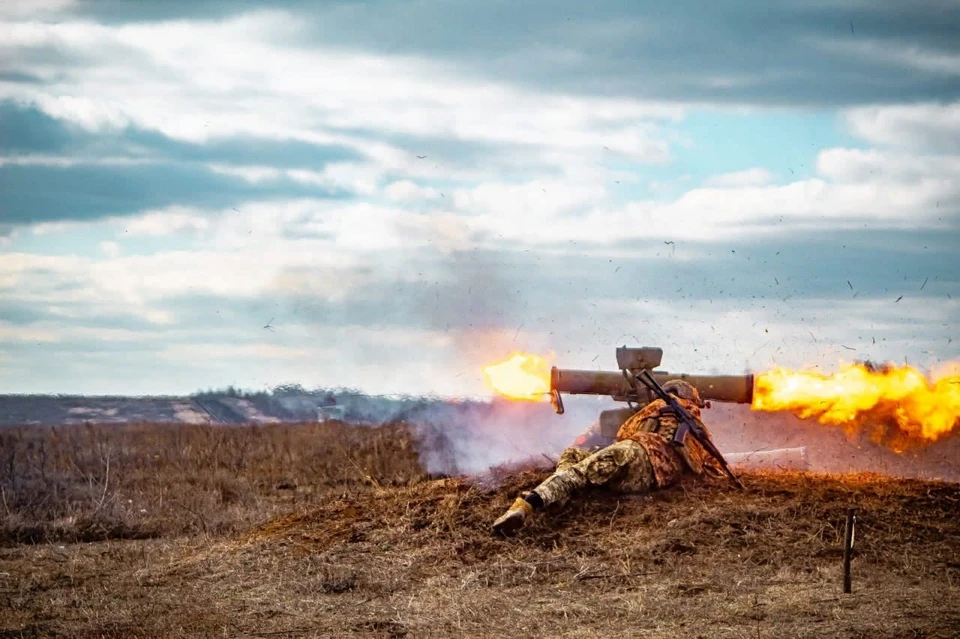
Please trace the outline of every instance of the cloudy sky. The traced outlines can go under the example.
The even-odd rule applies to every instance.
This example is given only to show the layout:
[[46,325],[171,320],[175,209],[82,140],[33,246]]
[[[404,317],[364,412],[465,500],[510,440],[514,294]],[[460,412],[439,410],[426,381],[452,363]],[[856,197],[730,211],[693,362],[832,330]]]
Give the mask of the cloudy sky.
[[4,0],[0,5],[0,392],[181,393],[233,383],[253,390],[289,382],[391,393],[484,394],[480,365],[518,350],[552,353],[557,366],[611,369],[616,345],[661,345],[666,370],[742,372],[780,365],[834,369],[841,360],[865,358],[934,366],[960,354],[960,55],[960,5],[951,0],[652,2],[345,0],[328,2]]

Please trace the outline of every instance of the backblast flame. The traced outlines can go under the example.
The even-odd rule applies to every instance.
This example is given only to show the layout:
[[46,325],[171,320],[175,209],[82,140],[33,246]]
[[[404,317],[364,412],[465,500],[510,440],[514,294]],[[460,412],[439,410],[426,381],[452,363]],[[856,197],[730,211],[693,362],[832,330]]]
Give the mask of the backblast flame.
[[867,431],[873,440],[899,451],[934,441],[960,430],[960,375],[954,374],[930,379],[911,366],[878,366],[868,363],[843,364],[839,371],[830,375],[808,371],[795,371],[779,368],[756,376],[752,409],[760,411],[790,411],[802,418],[814,418],[823,424],[843,426],[850,434]]
[[542,401],[550,390],[550,369],[547,360],[535,354],[517,352],[500,362],[483,367],[482,371],[489,386],[502,395],[515,400]]

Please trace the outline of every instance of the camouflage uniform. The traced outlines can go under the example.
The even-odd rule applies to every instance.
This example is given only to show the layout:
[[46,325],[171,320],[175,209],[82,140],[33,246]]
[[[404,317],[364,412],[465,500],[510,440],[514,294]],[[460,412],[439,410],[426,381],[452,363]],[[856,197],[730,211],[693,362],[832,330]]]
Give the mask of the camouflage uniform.
[[[565,502],[573,495],[589,487],[602,487],[623,493],[642,493],[671,486],[679,482],[685,471],[701,477],[704,473],[719,474],[719,467],[692,437],[687,437],[684,446],[673,446],[672,439],[679,425],[679,421],[662,399],[652,402],[630,418],[619,429],[615,443],[592,453],[576,447],[567,448],[561,455],[555,472],[532,491],[518,498],[507,512],[494,523],[494,530],[506,532],[521,527],[527,515],[538,509]],[[684,383],[688,388],[681,391],[691,399],[678,396],[679,401],[699,422],[700,418],[699,397],[695,389]],[[663,386],[668,391],[677,387],[677,383]]]

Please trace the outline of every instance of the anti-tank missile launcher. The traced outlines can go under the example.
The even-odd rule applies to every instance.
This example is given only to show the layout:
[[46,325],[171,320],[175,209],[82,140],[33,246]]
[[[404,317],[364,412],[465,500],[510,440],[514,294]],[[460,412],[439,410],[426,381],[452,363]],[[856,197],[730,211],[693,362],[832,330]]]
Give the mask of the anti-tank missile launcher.
[[655,398],[650,391],[636,380],[642,370],[649,370],[660,386],[671,380],[677,379],[685,381],[696,387],[703,401],[709,407],[709,401],[730,403],[751,404],[753,399],[754,379],[753,374],[739,375],[694,375],[653,370],[662,363],[663,350],[658,347],[629,348],[624,346],[616,349],[616,358],[619,371],[597,371],[562,369],[555,367],[551,368],[550,392],[551,402],[557,414],[563,414],[564,410],[561,394],[607,396],[616,401],[627,403],[626,408],[601,411],[599,423],[600,436],[611,441],[623,423]]

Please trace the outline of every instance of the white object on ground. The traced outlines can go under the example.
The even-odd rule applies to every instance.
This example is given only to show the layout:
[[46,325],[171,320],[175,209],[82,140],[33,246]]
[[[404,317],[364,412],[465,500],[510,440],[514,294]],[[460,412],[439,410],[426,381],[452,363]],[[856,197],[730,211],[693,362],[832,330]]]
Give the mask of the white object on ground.
[[810,466],[805,446],[804,447],[786,448],[737,453],[723,454],[730,466],[745,469],[771,469],[794,470],[806,470]]

